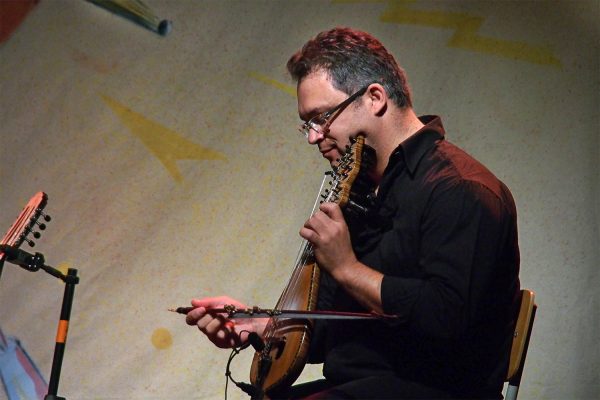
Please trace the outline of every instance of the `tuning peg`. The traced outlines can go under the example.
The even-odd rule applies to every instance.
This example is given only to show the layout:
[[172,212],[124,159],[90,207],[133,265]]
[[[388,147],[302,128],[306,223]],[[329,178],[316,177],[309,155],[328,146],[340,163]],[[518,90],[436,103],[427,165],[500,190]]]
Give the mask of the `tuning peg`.
[[43,217],[46,222],[50,222],[51,221],[51,217],[49,215],[45,214],[42,212],[39,213],[43,216]]
[[34,241],[27,238],[24,238],[24,240],[30,247],[34,247],[35,246],[35,242]]
[[[26,236],[30,234],[30,233],[35,237],[33,238],[38,239],[41,237],[41,233],[36,231],[33,231],[33,227],[31,226],[32,227],[27,227],[24,232],[23,238],[26,239]],[[45,226],[44,227],[45,229]]]
[[38,225],[39,229],[41,230],[45,230],[46,228],[46,224],[42,223],[40,223],[37,221],[36,220],[35,224]]

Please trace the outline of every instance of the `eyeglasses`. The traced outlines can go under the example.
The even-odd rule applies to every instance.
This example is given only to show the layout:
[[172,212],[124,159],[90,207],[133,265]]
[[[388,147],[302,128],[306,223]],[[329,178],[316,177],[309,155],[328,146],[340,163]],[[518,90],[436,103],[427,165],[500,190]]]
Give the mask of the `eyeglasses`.
[[331,119],[337,111],[343,111],[345,108],[359,97],[363,95],[371,84],[368,84],[339,104],[333,108],[329,110],[316,115],[298,127],[299,131],[307,138],[309,137],[310,131],[312,129],[319,134],[325,134],[325,130],[331,123]]

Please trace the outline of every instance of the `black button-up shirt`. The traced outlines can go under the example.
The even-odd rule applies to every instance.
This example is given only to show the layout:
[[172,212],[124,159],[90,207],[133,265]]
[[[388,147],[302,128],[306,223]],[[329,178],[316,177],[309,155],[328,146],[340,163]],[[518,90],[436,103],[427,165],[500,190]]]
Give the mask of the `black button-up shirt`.
[[[315,347],[312,352],[325,361],[324,375],[333,382],[343,382],[368,376],[394,373],[398,376],[467,396],[500,394],[506,372],[519,290],[519,256],[515,205],[508,188],[480,163],[444,139],[444,130],[439,116],[420,117],[426,125],[398,146],[390,158],[370,213],[362,218],[348,218],[354,249],[360,261],[384,274],[381,291],[384,313],[398,315],[398,320],[392,323],[375,321],[329,321],[318,326]],[[321,309],[364,310],[326,274],[322,280],[319,303]],[[327,339],[322,341],[318,338],[324,331]]]

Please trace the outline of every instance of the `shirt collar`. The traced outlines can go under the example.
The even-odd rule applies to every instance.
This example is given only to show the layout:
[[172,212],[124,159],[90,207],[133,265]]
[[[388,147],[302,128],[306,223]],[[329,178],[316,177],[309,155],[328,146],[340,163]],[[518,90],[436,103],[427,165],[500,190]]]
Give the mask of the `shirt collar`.
[[393,154],[401,153],[410,174],[413,175],[417,167],[419,162],[428,150],[439,140],[443,140],[445,133],[440,116],[426,115],[419,117],[419,120],[426,125],[401,143]]

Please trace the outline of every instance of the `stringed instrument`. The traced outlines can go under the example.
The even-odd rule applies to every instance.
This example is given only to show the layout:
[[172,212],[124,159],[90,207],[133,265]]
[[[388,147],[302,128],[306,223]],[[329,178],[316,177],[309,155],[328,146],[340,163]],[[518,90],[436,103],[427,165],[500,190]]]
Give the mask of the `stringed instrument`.
[[[310,317],[301,319],[289,318],[270,318],[263,333],[264,349],[255,353],[250,372],[251,384],[261,392],[252,398],[261,398],[265,395],[273,394],[292,385],[298,377],[306,364],[311,337],[313,322]],[[366,172],[374,161],[374,150],[364,144],[364,136],[359,136],[352,140],[345,153],[330,173],[329,189],[324,190],[325,180],[321,187],[317,200],[321,199],[325,202],[334,202],[347,212],[363,213],[367,210],[357,200],[371,188]],[[279,298],[274,310],[299,310],[314,311],[317,303],[320,279],[320,272],[316,262],[312,246],[308,241],[304,240],[302,244],[289,282]]]
[[[31,198],[20,214],[2,239],[0,245],[6,245],[16,249],[21,246],[23,242],[27,242],[32,247],[36,244],[28,237],[31,233],[36,240],[42,235],[33,229],[37,226],[41,230],[46,229],[46,224],[37,221],[42,215],[47,223],[52,219],[47,215],[42,212],[47,203],[48,197],[44,192],[38,192]],[[6,258],[6,254],[0,250],[0,276],[2,271],[2,266]]]

